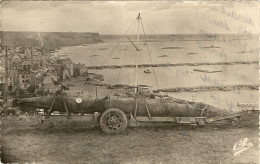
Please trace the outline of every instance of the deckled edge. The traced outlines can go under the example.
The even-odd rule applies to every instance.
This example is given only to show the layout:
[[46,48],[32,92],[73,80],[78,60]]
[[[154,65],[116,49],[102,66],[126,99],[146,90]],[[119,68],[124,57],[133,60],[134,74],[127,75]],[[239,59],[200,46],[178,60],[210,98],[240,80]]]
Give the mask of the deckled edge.
[[[0,118],[0,161],[2,164],[2,144],[1,146],[2,142],[2,138],[1,134],[3,134],[1,132],[2,128],[1,130],[2,126],[1,120]],[[2,0],[0,0],[0,31],[2,34],[2,2],[3,4]],[[2,35],[1,34],[0,41],[0,46],[1,44],[0,49],[0,56],[2,56],[2,37],[1,39]],[[1,115],[0,117],[1,118]]]
[[[259,67],[258,65],[259,73],[259,80],[260,78],[260,2],[259,4],[260,0],[257,0],[258,4],[257,2],[258,14],[259,14],[258,17],[258,26],[259,30],[258,37],[259,41],[258,46],[259,62]],[[259,121],[258,119],[259,125],[259,134],[258,139],[259,137],[258,144],[258,152],[259,152],[258,156],[259,164],[260,164],[260,112],[259,114]],[[260,85],[259,88],[259,96],[258,94],[259,98],[258,101],[259,107],[259,111],[260,109]]]

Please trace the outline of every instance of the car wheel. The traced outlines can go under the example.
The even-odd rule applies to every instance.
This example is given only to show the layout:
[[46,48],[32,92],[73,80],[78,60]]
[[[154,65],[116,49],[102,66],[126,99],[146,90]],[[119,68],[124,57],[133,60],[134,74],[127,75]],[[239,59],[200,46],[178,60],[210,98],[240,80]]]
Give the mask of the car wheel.
[[108,134],[117,134],[123,132],[127,128],[128,124],[128,120],[126,115],[122,110],[115,108],[109,108],[111,109],[107,109],[101,116],[100,121],[100,127],[102,131]]

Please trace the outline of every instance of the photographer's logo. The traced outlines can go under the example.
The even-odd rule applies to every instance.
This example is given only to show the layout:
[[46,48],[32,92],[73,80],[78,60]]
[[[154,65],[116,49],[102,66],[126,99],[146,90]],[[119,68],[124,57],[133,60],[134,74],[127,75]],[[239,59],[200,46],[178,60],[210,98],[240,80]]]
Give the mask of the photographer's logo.
[[243,138],[245,139],[241,140],[238,142],[233,146],[234,156],[238,155],[239,154],[244,151],[253,146],[254,145],[250,142],[249,144],[248,142],[248,138]]

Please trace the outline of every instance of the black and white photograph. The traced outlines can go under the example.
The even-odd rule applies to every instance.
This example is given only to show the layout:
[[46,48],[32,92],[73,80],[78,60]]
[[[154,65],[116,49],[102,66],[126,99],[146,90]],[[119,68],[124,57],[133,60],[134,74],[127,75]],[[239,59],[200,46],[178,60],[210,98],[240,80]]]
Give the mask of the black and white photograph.
[[1,6],[0,102],[1,126],[1,163],[51,163],[156,164],[255,164],[259,163],[259,38],[260,26],[259,1],[57,1],[12,1],[2,0]]

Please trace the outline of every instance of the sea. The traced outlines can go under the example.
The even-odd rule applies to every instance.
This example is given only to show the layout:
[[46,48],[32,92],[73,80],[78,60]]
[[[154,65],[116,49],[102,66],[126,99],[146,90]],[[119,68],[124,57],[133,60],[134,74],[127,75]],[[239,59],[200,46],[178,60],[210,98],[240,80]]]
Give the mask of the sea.
[[[71,58],[74,63],[83,63],[87,66],[123,65],[158,64],[202,63],[237,62],[245,61],[254,63],[249,64],[215,65],[181,66],[157,67],[143,68],[138,68],[137,73],[137,83],[149,86],[152,89],[183,87],[195,87],[221,85],[252,84],[259,84],[259,64],[254,61],[258,61],[258,36],[250,35],[210,35],[205,34],[179,35],[164,34],[162,35],[140,35],[140,41],[138,45],[137,40],[137,36],[133,35],[123,36],[125,35],[100,35],[104,43],[92,44],[86,44],[77,46],[63,47],[53,55],[63,58],[67,57]],[[185,99],[189,101],[198,101],[205,102],[225,108],[234,108],[238,102],[258,103],[258,90],[234,90],[232,91],[214,91],[192,92],[168,93],[170,95],[179,98]],[[122,68],[120,69],[115,69],[89,70],[89,72],[103,74],[105,83],[112,84],[121,84],[134,85],[136,78],[136,68]],[[148,69],[150,73],[145,73]],[[137,55],[137,46],[139,50]]]

